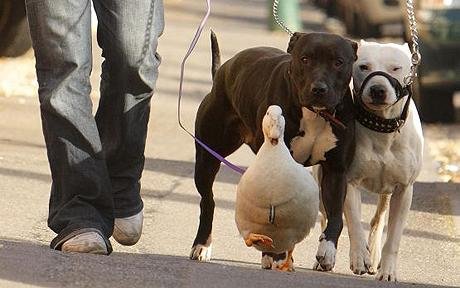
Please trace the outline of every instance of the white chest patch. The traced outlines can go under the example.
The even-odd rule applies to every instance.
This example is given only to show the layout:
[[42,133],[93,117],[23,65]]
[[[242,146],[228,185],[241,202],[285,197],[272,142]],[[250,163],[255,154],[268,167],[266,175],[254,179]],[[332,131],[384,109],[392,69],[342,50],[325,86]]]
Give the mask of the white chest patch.
[[300,123],[300,130],[306,133],[302,136],[296,136],[291,140],[290,147],[293,157],[298,163],[303,164],[309,159],[311,164],[316,164],[320,161],[325,160],[325,153],[330,150],[336,147],[337,139],[333,132],[330,123],[323,119],[322,117],[306,108],[302,108],[303,116]]

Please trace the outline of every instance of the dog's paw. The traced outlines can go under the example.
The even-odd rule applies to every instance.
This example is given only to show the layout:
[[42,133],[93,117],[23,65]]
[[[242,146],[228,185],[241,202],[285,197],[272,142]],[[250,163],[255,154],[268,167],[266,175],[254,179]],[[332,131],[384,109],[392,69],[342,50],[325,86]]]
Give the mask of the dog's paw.
[[380,281],[397,282],[396,271],[384,271],[380,269],[377,274],[376,279]]
[[315,262],[312,268],[313,270],[320,271],[327,271],[323,269],[317,260],[315,260]]
[[371,265],[369,249],[365,243],[361,243],[363,244],[352,245],[350,249],[350,267],[351,271],[355,274],[360,275],[367,273],[371,274],[375,274],[376,273],[371,273],[370,269]]
[[190,253],[190,259],[192,260],[196,260],[204,262],[209,261],[211,260],[212,248],[212,244],[208,245],[210,246],[201,245],[203,244],[198,244],[194,246],[193,246]]
[[314,266],[313,269],[319,271],[331,271],[334,267],[335,263],[336,249],[335,244],[331,241],[327,241],[324,236],[324,234],[322,234],[320,238],[320,242],[318,248],[316,256],[317,261]]
[[396,256],[392,256],[388,257],[383,257],[379,268],[378,267],[378,272],[376,278],[377,280],[384,281],[396,282],[397,281],[396,268]]
[[272,269],[274,262],[273,257],[270,257],[272,256],[266,254],[262,254],[261,263],[261,268],[264,269]]

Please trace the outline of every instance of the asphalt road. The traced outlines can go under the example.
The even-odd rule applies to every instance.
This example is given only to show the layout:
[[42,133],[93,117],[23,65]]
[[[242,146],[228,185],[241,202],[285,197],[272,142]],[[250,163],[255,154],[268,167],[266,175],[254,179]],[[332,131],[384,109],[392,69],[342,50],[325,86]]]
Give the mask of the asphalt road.
[[[213,236],[213,260],[209,263],[199,263],[188,260],[189,251],[197,228],[199,212],[199,196],[193,185],[194,146],[192,139],[178,128],[176,118],[179,65],[204,8],[204,1],[167,1],[167,26],[159,47],[163,60],[160,77],[152,104],[152,112],[146,151],[146,163],[142,181],[142,194],[145,205],[144,233],[139,243],[132,247],[123,247],[112,241],[115,251],[111,256],[73,255],[50,250],[47,246],[54,235],[46,226],[50,181],[49,169],[41,129],[38,103],[33,79],[24,79],[24,85],[10,96],[2,89],[6,84],[0,80],[0,287],[299,287],[440,287],[460,285],[459,184],[441,183],[437,171],[438,165],[431,155],[431,146],[441,137],[435,127],[426,127],[427,143],[425,165],[414,194],[414,199],[407,226],[401,243],[398,284],[387,284],[374,281],[372,276],[354,276],[348,268],[348,235],[345,227],[340,240],[336,266],[332,274],[311,271],[320,233],[318,225],[294,253],[296,273],[286,273],[260,270],[259,266],[260,256],[258,252],[245,246],[234,224],[234,212],[235,190],[240,176],[222,167],[214,188],[216,201]],[[272,34],[265,31],[266,4],[261,0],[242,1],[214,0],[213,13],[208,26],[213,28],[218,35],[224,59],[247,47],[265,45],[285,49],[289,38],[284,34]],[[207,30],[187,65],[184,99],[182,113],[184,123],[192,130],[195,112],[201,100],[211,87],[209,46]],[[2,69],[4,62],[0,62],[0,78],[15,81],[25,75],[33,75],[33,58],[31,54],[7,63],[9,70]],[[304,14],[307,28],[321,29],[324,25],[324,14],[308,8]],[[363,219],[366,230],[375,206],[375,195],[364,195]],[[244,147],[228,158],[241,166],[249,165],[254,156]],[[93,98],[97,101],[100,58],[96,57],[93,78]],[[449,129],[457,131],[458,125],[445,129],[444,137],[451,136]],[[14,63],[21,63],[23,70],[12,73],[16,67]],[[101,55],[96,49],[94,55]]]

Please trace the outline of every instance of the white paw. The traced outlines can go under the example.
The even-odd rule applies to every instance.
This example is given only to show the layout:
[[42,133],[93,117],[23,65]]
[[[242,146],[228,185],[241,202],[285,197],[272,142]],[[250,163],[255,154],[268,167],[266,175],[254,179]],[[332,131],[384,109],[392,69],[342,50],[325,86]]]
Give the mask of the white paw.
[[396,257],[392,256],[388,257],[383,257],[382,259],[381,266],[379,267],[376,279],[382,281],[388,281],[393,282],[397,281],[396,268]]
[[355,245],[352,245],[350,249],[350,268],[353,273],[359,275],[366,274],[364,273],[376,274],[374,273],[370,273],[371,262],[370,259],[370,254],[367,246],[364,241],[364,243],[359,244]]
[[314,266],[313,269],[320,271],[331,271],[333,268],[335,264],[336,248],[333,242],[332,241],[328,241],[324,238],[324,234],[322,234],[320,238],[321,239],[318,248],[316,256],[317,261]]
[[261,265],[262,269],[272,269],[274,262],[273,258],[271,256],[267,255],[263,255],[261,259]]
[[190,254],[190,259],[195,260],[206,262],[211,260],[212,248],[212,244],[208,245],[210,246],[205,246],[201,244],[197,244],[197,245],[192,247]]

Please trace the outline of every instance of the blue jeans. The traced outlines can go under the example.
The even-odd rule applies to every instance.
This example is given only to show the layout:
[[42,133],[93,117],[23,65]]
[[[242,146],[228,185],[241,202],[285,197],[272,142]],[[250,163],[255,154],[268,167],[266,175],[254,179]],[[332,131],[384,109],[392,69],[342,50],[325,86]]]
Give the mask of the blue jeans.
[[114,219],[135,215],[144,208],[140,193],[140,180],[144,164],[144,152],[150,108],[150,102],[158,75],[160,56],[156,53],[158,37],[162,34],[164,25],[162,0],[93,0],[98,20],[97,41],[103,52],[103,58],[99,107],[94,117],[92,111],[90,75],[92,67],[91,24],[91,0],[26,0],[27,12],[36,60],[36,69],[39,86],[39,96],[42,125],[52,177],[48,225],[58,235],[51,243],[52,248],[57,249],[72,236],[85,231],[101,231],[111,252],[111,247],[108,238],[112,235]]

